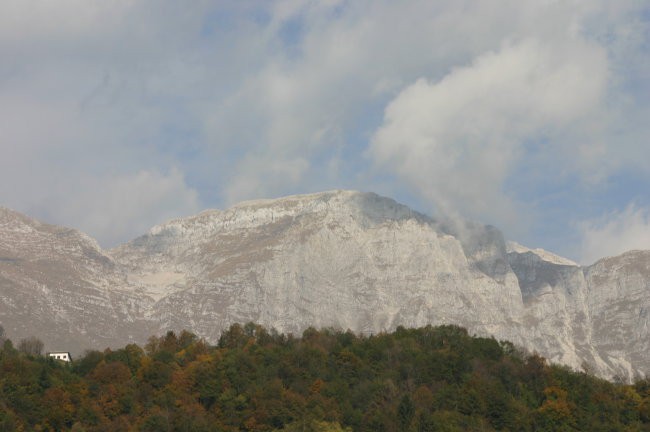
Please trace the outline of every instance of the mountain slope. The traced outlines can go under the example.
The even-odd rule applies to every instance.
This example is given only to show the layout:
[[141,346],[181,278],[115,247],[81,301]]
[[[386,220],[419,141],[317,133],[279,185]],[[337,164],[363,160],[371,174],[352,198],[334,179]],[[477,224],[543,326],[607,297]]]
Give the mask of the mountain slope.
[[[309,326],[346,328],[370,334],[403,326],[450,323],[466,326],[471,332],[505,339],[575,368],[586,367],[602,376],[628,378],[650,371],[648,318],[650,253],[638,252],[600,261],[587,269],[541,250],[506,243],[498,229],[471,223],[441,224],[390,199],[369,193],[333,191],[316,194],[242,203],[224,211],[212,210],[156,226],[147,234],[107,252],[76,231],[48,226],[6,210],[0,229],[0,284],[3,303],[0,318],[8,332],[23,336],[34,333],[53,348],[113,345],[142,339],[145,334],[188,328],[213,342],[230,323],[253,321],[286,332],[298,332]],[[32,301],[43,311],[29,322],[22,310]],[[66,276],[61,281],[54,269]],[[66,345],[53,347],[51,341]],[[30,296],[21,300],[22,291]]]
[[[475,260],[468,260],[458,239],[437,230],[435,222],[391,200],[374,195],[351,192],[330,192],[316,195],[243,203],[224,212],[210,211],[191,218],[174,221],[152,229],[151,233],[112,251],[114,258],[131,269],[131,280],[155,280],[170,272],[179,276],[161,290],[167,293],[152,309],[153,318],[165,327],[173,327],[188,321],[204,335],[214,340],[222,327],[234,321],[255,321],[282,331],[299,331],[309,326],[332,326],[364,332],[376,332],[393,328],[399,324],[410,326],[459,321],[471,328],[505,335],[515,326],[521,304],[519,291],[514,274],[499,281],[483,273]],[[485,256],[500,252],[505,258],[505,249],[496,251],[482,251]],[[483,313],[468,314],[467,310],[479,310]]]
[[585,269],[585,277],[590,288],[587,300],[592,315],[593,329],[593,345],[609,363],[613,365],[621,377],[634,375],[636,370],[650,376],[650,251],[630,251],[619,256],[606,258]]
[[44,341],[49,349],[68,349],[77,351],[85,347],[113,345],[130,340],[142,340],[152,328],[143,325],[141,316],[147,304],[136,292],[126,289],[125,276],[113,259],[102,251],[94,240],[75,230],[44,224],[8,209],[0,208],[0,321],[8,334],[23,337],[35,334]]

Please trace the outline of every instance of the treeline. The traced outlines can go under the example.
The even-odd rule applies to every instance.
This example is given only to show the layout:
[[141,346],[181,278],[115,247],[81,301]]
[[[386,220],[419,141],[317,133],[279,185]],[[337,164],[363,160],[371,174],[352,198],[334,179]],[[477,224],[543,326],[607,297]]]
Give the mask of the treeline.
[[362,337],[349,332],[307,329],[300,338],[269,331],[255,324],[235,325],[223,333],[217,346],[211,346],[187,331],[151,338],[144,348],[132,344],[118,350],[92,351],[70,364],[18,351],[7,339],[0,352],[0,431],[276,431],[486,431],[497,430],[524,431],[650,431],[650,382],[647,378],[632,385],[615,384],[548,363],[538,355],[524,356],[509,343],[469,336],[463,328],[451,326],[398,329],[393,333]]

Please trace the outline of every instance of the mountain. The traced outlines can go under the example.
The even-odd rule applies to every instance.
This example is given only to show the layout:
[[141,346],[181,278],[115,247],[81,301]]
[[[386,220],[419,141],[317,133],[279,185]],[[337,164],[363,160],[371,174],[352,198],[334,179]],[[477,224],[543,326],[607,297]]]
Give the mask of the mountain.
[[603,377],[627,379],[650,372],[650,330],[648,314],[650,307],[650,251],[631,252],[584,267],[547,252],[505,242],[497,228],[466,222],[450,224],[438,222],[390,199],[370,193],[332,191],[323,193],[241,203],[225,211],[211,210],[154,227],[147,234],[109,251],[102,251],[93,240],[76,231],[43,224],[6,209],[0,215],[0,319],[10,337],[39,336],[48,348],[80,351],[87,347],[115,346],[133,341],[142,342],[146,335],[187,328],[214,343],[229,323],[253,321],[286,332],[299,332],[308,327],[333,327],[371,334],[404,326],[451,323],[467,327],[473,333],[505,339],[576,369],[585,368]]
[[156,329],[144,316],[152,304],[152,300],[141,295],[126,283],[126,275],[115,261],[101,249],[93,239],[78,231],[42,223],[6,208],[0,208],[0,321],[9,336],[15,339],[35,335],[42,339],[48,349],[60,349],[78,352],[87,347],[101,347],[122,344],[129,340],[140,341]]

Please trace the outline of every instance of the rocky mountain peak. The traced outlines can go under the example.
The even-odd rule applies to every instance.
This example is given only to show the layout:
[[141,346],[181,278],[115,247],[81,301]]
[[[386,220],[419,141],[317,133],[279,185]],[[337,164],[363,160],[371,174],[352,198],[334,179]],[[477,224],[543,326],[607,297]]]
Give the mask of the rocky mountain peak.
[[270,200],[247,201],[223,210],[210,210],[153,227],[148,233],[106,253],[91,239],[78,231],[44,224],[7,209],[0,209],[0,320],[12,337],[40,336],[48,348],[74,351],[143,341],[150,334],[187,328],[214,343],[230,323],[253,321],[286,332],[299,332],[308,326],[333,327],[367,333],[389,330],[399,325],[454,324],[465,326],[473,333],[505,339],[576,369],[588,364],[589,369],[605,377],[621,376],[629,378],[650,371],[649,318],[650,251],[637,251],[606,259],[586,268],[551,253],[506,242],[497,228],[464,221],[436,221],[386,197],[357,191],[330,191]]
[[531,249],[513,241],[507,241],[507,253],[526,254],[534,255],[538,259],[551,264],[571,266],[578,267],[579,265],[573,261],[540,248]]
[[93,259],[98,260],[105,264],[113,260],[104,254],[96,240],[77,230],[44,223],[13,210],[0,207],[0,253],[7,257],[25,259],[33,261],[41,259]]
[[[206,210],[194,216],[175,219],[152,228],[147,234],[112,250],[111,254],[124,263],[142,262],[144,256],[146,261],[177,260],[200,251],[204,254],[213,255],[224,247],[244,253],[252,248],[258,250],[260,246],[257,242],[264,238],[264,250],[270,251],[274,242],[279,241],[290,232],[303,238],[306,233],[325,227],[357,227],[364,229],[384,223],[409,220],[425,223],[434,223],[431,219],[389,198],[382,197],[376,194],[347,190],[335,190],[319,193],[289,196],[277,199],[244,201],[225,210]],[[256,253],[258,257],[266,254]]]
[[602,273],[611,274],[619,272],[623,272],[629,274],[634,273],[646,278],[650,279],[650,250],[633,250],[624,253],[618,256],[603,258],[589,267],[591,271],[598,271]]
[[350,190],[334,190],[319,193],[289,196],[277,199],[252,200],[239,203],[225,210],[207,210],[195,216],[176,219],[152,228],[148,234],[154,236],[165,232],[172,231],[182,235],[194,227],[217,230],[221,228],[252,228],[266,224],[274,223],[285,218],[298,218],[315,215],[335,217],[352,217],[359,223],[379,223],[390,220],[400,220],[409,218],[430,219],[391,199],[374,194]]

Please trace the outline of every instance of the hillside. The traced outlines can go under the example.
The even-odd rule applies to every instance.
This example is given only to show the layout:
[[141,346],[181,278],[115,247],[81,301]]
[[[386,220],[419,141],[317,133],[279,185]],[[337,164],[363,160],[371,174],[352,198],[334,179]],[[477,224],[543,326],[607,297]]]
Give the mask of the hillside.
[[451,326],[398,329],[393,333],[366,337],[329,330],[306,329],[301,338],[270,332],[258,325],[231,325],[214,348],[187,331],[150,339],[144,349],[132,344],[121,349],[89,352],[71,364],[24,355],[6,343],[0,352],[0,430],[34,430],[112,431],[119,430],[159,431],[378,431],[489,431],[496,430],[539,431],[581,430],[590,431],[650,431],[650,384],[647,379],[632,385],[618,385],[561,367],[551,366],[540,356],[523,356],[510,343],[469,336],[463,328]]

